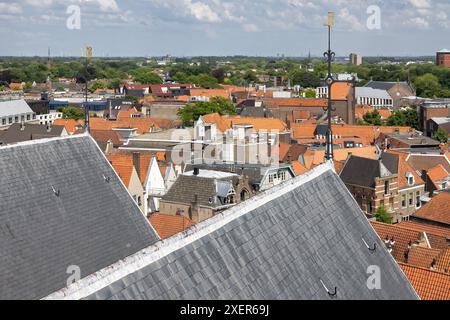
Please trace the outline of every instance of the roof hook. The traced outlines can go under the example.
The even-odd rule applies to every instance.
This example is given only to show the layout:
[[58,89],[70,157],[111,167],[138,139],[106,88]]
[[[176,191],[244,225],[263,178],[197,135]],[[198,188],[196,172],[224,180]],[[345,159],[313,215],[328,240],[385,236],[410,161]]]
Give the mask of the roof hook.
[[367,248],[368,249],[372,252],[376,251],[376,243],[373,244],[373,248],[370,247],[364,239],[363,237],[362,240],[366,246]]
[[330,291],[326,286],[322,280],[320,278],[320,281],[322,285],[329,295],[330,296],[332,297],[337,295],[337,287],[334,288],[334,292],[330,292]]
[[107,176],[103,175],[104,180],[108,183],[110,182],[111,178],[109,177],[105,177]]
[[57,190],[53,187],[55,186],[52,186],[52,190],[57,197],[61,196],[60,195],[60,190]]

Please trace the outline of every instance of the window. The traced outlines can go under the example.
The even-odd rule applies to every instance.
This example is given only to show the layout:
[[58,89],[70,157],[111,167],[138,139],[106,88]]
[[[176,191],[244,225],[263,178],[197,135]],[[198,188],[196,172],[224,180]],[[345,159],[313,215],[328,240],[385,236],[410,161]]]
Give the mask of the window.
[[6,118],[3,118],[2,121],[2,125],[6,125]]
[[421,206],[420,193],[418,190],[416,193],[416,208],[420,208]]
[[390,199],[389,206],[390,210],[393,211],[394,211],[394,198],[391,197]]
[[8,120],[8,123],[11,124],[13,123],[13,119],[11,116]]
[[389,181],[385,181],[384,192],[385,195],[388,195],[389,193]]
[[19,122],[19,117],[17,116],[16,115],[14,119],[16,120],[14,120],[16,124],[17,123]]
[[401,202],[402,208],[406,208],[407,207],[406,198],[406,194],[403,194],[401,197]]
[[29,121],[31,119],[29,113],[27,116],[27,121]]
[[414,175],[413,177],[412,173],[408,172],[406,175],[407,181],[409,186],[413,186],[415,182],[414,179]]
[[273,181],[273,176],[271,173],[269,176],[269,183],[272,183]]
[[410,193],[409,196],[409,206],[412,206],[413,205],[413,201],[414,197],[413,193]]
[[21,122],[24,122],[25,121],[25,117],[23,114],[21,117]]

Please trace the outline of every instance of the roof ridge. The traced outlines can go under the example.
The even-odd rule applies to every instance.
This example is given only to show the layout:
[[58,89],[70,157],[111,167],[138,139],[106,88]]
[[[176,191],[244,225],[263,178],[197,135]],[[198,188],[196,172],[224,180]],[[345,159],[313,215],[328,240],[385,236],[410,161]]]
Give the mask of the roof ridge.
[[448,273],[446,273],[435,270],[428,269],[423,267],[409,264],[402,262],[399,261],[398,264],[401,265],[408,267],[419,269],[426,271],[427,271],[438,274],[446,276],[450,278],[450,274]]
[[33,145],[46,143],[49,142],[62,140],[75,139],[85,137],[89,137],[91,136],[87,133],[82,133],[84,134],[71,135],[60,137],[54,137],[35,140],[32,140],[20,142],[8,145],[2,146],[0,146],[0,150],[3,150],[18,147],[25,146],[29,146]]
[[205,221],[201,222],[182,232],[165,240],[161,240],[150,246],[130,256],[94,273],[67,287],[53,293],[44,298],[45,300],[60,299],[82,299],[111,284],[127,275],[131,274],[146,266],[159,260],[171,253],[182,248],[191,243],[198,240],[228,224],[240,217],[284,194],[293,190],[330,171],[335,172],[332,162],[328,162],[315,168],[304,174],[284,183],[274,187]]

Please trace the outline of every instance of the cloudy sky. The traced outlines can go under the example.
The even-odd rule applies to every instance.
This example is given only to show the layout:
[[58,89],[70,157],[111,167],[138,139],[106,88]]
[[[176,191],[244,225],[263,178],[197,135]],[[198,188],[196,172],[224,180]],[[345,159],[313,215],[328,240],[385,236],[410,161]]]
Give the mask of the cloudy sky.
[[275,56],[280,53],[289,56],[306,56],[310,50],[313,55],[321,55],[326,45],[326,31],[323,25],[326,21],[326,13],[332,9],[336,14],[333,45],[337,55],[346,55],[352,51],[372,56],[385,55],[433,55],[435,51],[450,47],[450,0],[444,0],[138,0],[0,0],[0,55],[47,55],[47,48],[51,47],[54,56],[79,56],[85,44],[93,46],[95,56],[153,56],[169,54],[176,56],[209,55],[238,55]]

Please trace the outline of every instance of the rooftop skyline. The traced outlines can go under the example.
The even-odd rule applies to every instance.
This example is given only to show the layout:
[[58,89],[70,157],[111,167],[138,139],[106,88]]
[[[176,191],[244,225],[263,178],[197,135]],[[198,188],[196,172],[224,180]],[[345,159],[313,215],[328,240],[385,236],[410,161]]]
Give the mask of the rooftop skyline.
[[82,48],[87,45],[94,46],[94,56],[157,56],[169,54],[174,56],[225,55],[274,56],[279,54],[289,56],[307,56],[310,51],[313,56],[321,56],[326,46],[326,29],[323,25],[326,21],[327,10],[335,11],[335,28],[333,34],[333,47],[337,55],[342,56],[355,52],[368,56],[431,56],[441,49],[450,47],[450,43],[446,37],[450,28],[450,3],[446,0],[357,0],[320,0],[316,1],[300,0],[262,0],[257,2],[246,0],[147,0],[135,1],[113,0],[17,0],[0,3],[0,36],[7,45],[0,48],[0,55],[25,56],[46,56],[48,47],[52,47],[52,56],[78,56],[82,54]]

